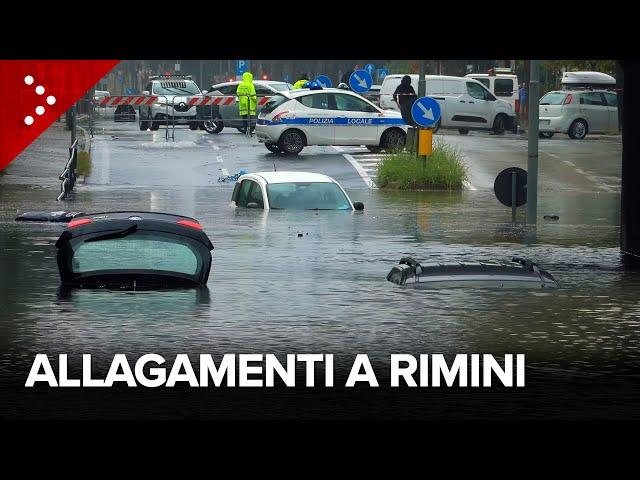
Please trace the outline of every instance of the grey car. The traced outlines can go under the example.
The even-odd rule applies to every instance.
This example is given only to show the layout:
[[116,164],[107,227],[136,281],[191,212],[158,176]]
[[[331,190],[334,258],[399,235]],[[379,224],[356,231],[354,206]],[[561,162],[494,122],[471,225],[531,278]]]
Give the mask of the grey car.
[[[203,106],[200,110],[199,114],[201,118],[209,119],[204,122],[205,129],[210,133],[220,133],[224,127],[230,127],[235,128],[244,133],[243,123],[239,113],[238,99],[235,96],[240,81],[232,81],[213,85],[206,93],[207,96],[218,96],[235,97],[230,103],[224,102],[219,105]],[[279,92],[292,90],[293,86],[289,83],[281,81],[259,80],[254,80],[253,83],[255,87],[258,100],[256,115],[251,124],[255,125],[255,121],[262,108],[261,99],[265,97],[271,97]]]

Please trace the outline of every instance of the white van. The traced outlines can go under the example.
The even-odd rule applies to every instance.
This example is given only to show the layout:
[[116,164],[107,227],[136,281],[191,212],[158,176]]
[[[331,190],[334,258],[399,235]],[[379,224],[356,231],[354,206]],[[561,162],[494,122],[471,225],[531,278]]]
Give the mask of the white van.
[[[512,131],[515,127],[515,113],[510,104],[497,98],[480,82],[471,78],[450,76],[426,75],[426,95],[432,97],[441,105],[441,120],[434,130],[440,127],[445,128],[457,128],[461,134],[466,134],[470,130],[492,130],[497,133],[501,133],[506,130]],[[386,76],[382,84],[380,96],[380,107],[384,109],[393,109],[399,111],[399,107],[393,99],[393,94],[405,74],[394,74]],[[414,89],[418,93],[418,74],[409,75]]]
[[519,112],[519,84],[517,75],[511,74],[498,74],[494,75],[482,74],[467,74],[466,77],[475,79],[479,81],[489,89],[494,95],[510,104],[515,113]]

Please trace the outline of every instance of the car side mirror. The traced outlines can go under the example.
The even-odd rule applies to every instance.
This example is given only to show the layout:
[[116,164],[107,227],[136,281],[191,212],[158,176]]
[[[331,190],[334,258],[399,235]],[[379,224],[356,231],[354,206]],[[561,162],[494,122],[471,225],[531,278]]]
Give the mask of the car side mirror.
[[202,90],[202,94],[204,95],[208,93],[208,90]]
[[364,204],[361,202],[354,202],[353,204],[354,208],[356,211],[360,211],[364,210]]
[[142,95],[147,96],[151,95],[150,94],[150,92],[145,90],[146,91],[142,91]]
[[256,209],[258,208],[258,204],[254,202],[248,202],[246,206],[251,209]]

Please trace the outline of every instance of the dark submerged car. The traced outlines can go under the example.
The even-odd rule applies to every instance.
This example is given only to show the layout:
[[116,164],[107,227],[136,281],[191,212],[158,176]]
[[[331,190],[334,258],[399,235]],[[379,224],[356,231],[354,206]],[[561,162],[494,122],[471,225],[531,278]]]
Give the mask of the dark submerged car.
[[387,276],[388,281],[407,287],[421,289],[445,287],[460,287],[531,288],[536,289],[559,288],[558,284],[550,273],[539,268],[537,264],[525,259],[515,257],[509,262],[500,261],[490,262],[427,263],[422,265],[411,257],[403,257],[397,266],[394,266]]
[[87,288],[148,289],[202,286],[206,284],[210,271],[212,258],[210,252],[214,247],[198,221],[190,217],[154,212],[122,211],[89,214],[72,219],[56,243],[58,268],[63,285]]

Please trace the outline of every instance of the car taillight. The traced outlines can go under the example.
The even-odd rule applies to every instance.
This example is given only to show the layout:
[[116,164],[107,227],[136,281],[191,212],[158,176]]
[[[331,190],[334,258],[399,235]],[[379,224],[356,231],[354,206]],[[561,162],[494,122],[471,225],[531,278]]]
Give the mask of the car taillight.
[[272,122],[280,122],[283,115],[290,113],[288,111],[284,111],[277,114],[273,117]]
[[565,105],[571,104],[573,99],[572,94],[568,94],[563,103]]
[[83,225],[88,224],[93,222],[93,220],[89,218],[79,218],[81,219],[76,219],[72,220],[68,223],[67,228],[74,228]]
[[197,222],[188,220],[181,220],[177,222],[177,224],[188,227],[193,228],[197,230],[203,230],[202,226]]

